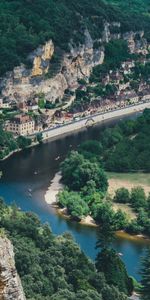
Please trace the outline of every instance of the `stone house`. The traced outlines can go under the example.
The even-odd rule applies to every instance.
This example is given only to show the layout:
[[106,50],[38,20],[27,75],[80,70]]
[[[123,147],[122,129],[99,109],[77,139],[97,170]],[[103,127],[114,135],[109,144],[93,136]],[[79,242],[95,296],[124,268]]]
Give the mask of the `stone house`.
[[16,116],[8,123],[7,130],[8,131],[9,131],[15,134],[15,135],[19,135],[26,136],[30,134],[34,133],[35,126],[35,122],[30,116],[23,114],[21,114]]

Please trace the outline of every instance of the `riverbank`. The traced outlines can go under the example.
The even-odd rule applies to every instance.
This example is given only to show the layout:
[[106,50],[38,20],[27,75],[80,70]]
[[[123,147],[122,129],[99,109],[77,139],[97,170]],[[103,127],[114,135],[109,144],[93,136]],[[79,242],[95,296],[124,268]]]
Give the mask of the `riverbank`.
[[[70,135],[73,133],[80,132],[78,131],[84,130],[89,127],[94,125],[103,124],[108,121],[130,115],[140,112],[141,112],[146,108],[150,108],[150,102],[145,102],[147,103],[139,103],[135,105],[131,105],[126,107],[108,111],[106,112],[101,112],[91,115],[85,117],[79,120],[76,120],[66,124],[52,128],[47,129],[43,131],[41,131],[43,137],[43,141],[48,142],[52,141],[64,136]],[[10,153],[2,159],[0,159],[0,161],[5,160],[17,152],[19,152],[23,150],[21,149],[16,149]],[[29,138],[34,139],[38,132],[35,132],[37,133],[28,136]],[[36,146],[38,143],[33,142],[28,148]]]
[[25,148],[24,149],[20,148],[16,149],[12,151],[7,155],[3,158],[1,159],[0,160],[1,161],[3,161],[7,159],[16,153],[18,153],[26,149],[33,148],[33,147],[38,145],[40,143],[38,142],[33,142],[32,144]]
[[[43,140],[44,141],[51,141],[57,139],[57,138],[69,135],[73,133],[76,133],[89,127],[100,124],[105,124],[105,122],[110,121],[115,119],[119,119],[123,117],[141,112],[146,108],[150,108],[150,102],[145,102],[147,103],[139,103],[135,105],[126,106],[126,107],[108,111],[106,112],[102,112],[96,113],[92,115],[89,115],[80,119],[81,120],[76,120],[63,125],[48,129],[42,132]],[[29,136],[34,138],[34,135]]]
[[119,230],[121,231],[117,231],[116,234],[117,237],[124,239],[129,241],[140,242],[141,244],[145,242],[145,239],[150,245],[150,237],[142,234],[132,235],[128,233],[123,230]]
[[54,207],[58,206],[57,201],[57,196],[59,192],[63,190],[63,183],[62,185],[60,181],[61,179],[61,173],[59,172],[55,174],[55,176],[51,182],[49,187],[47,191],[46,192],[45,196],[45,200],[47,204]]
[[0,161],[3,161],[7,159],[16,153],[20,152],[21,151],[23,150],[21,149],[17,149],[13,151],[11,151],[8,155],[7,154],[4,158],[0,159]]

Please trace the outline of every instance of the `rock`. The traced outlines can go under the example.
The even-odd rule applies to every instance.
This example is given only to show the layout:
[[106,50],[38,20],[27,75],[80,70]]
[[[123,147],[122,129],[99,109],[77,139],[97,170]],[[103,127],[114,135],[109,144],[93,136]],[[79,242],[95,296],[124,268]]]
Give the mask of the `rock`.
[[[43,47],[39,47],[33,54],[33,66],[31,74],[31,76],[40,76],[47,73],[49,69],[49,63],[53,55],[54,51],[54,45],[52,41],[52,40],[48,41]],[[32,55],[31,56],[32,58]]]
[[21,101],[25,101],[43,92],[45,99],[51,102],[54,102],[63,98],[65,90],[69,88],[73,88],[74,89],[78,87],[78,80],[85,77],[89,77],[92,69],[95,65],[103,63],[104,57],[104,50],[102,47],[98,49],[93,49],[93,41],[88,31],[89,30],[85,30],[85,44],[78,47],[74,47],[70,44],[70,53],[66,53],[62,55],[61,59],[60,66],[56,75],[51,78],[46,79],[45,74],[51,71],[51,66],[50,62],[54,51],[54,46],[51,40],[46,43],[43,47],[40,47],[29,55],[28,59],[33,62],[33,67],[31,70],[27,70],[23,64],[21,66],[14,68],[13,72],[10,72],[1,82],[1,86],[2,96],[11,98],[13,100]]
[[26,300],[21,283],[20,279],[17,273],[15,265],[13,247],[11,243],[8,239],[4,237],[0,237],[0,299],[3,300]]
[[[114,22],[112,23],[104,22],[104,28],[101,39],[97,40],[99,45],[95,50],[94,46],[94,42],[88,30],[85,30],[85,40],[83,45],[75,46],[71,40],[69,46],[71,51],[65,53],[61,50],[57,51],[54,47],[52,40],[48,41],[45,45],[39,47],[30,54],[28,58],[33,65],[32,69],[29,70],[22,64],[11,72],[8,73],[0,82],[0,87],[2,98],[9,98],[18,102],[26,101],[34,97],[38,97],[38,95],[42,93],[47,101],[54,102],[63,99],[66,88],[67,89],[75,90],[79,85],[77,80],[85,78],[84,79],[88,80],[93,67],[103,63],[105,55],[105,50],[104,45],[113,39],[118,39],[122,38],[127,41],[131,53],[137,53],[148,54],[148,46],[143,31],[137,32],[128,32],[124,34],[118,33],[111,33],[111,29],[115,27],[120,28],[120,22]],[[57,58],[56,62],[50,62],[54,53],[55,50]]]
[[130,52],[131,53],[143,54],[144,55],[148,54],[148,45],[147,41],[144,37],[144,32],[142,31],[135,32],[131,31],[132,32],[127,32],[123,34],[123,39],[127,41]]

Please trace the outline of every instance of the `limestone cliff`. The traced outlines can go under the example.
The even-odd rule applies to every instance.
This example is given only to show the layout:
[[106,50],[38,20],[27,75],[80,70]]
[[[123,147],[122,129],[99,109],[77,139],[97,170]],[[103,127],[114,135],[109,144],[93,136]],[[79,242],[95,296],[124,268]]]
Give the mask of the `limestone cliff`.
[[93,45],[93,41],[88,31],[86,29],[85,34],[85,43],[78,47],[73,47],[70,43],[70,51],[67,53],[63,53],[63,54],[55,75],[51,76],[46,76],[46,74],[51,72],[51,66],[50,62],[54,52],[54,45],[52,41],[47,42],[43,47],[40,47],[29,56],[29,58],[33,64],[32,70],[27,70],[23,64],[21,66],[14,68],[13,72],[9,72],[5,78],[1,80],[0,86],[1,90],[2,97],[7,97],[11,99],[11,100],[24,101],[41,93],[45,94],[45,99],[49,101],[54,102],[58,99],[63,99],[64,91],[69,88],[75,89],[78,85],[78,79],[87,77],[88,78],[92,69],[95,65],[103,63],[104,57],[104,47],[99,47],[98,49],[94,49]]
[[[137,53],[148,54],[148,45],[146,40],[144,37],[144,32],[129,32],[122,34],[119,32],[120,28],[120,23],[115,22],[110,24],[105,21],[104,30],[100,39],[96,41],[98,46],[94,46],[95,41],[91,37],[89,31],[85,29],[85,43],[76,47],[70,40],[70,51],[58,54],[51,39],[45,45],[40,47],[30,54],[29,59],[32,64],[32,69],[27,69],[23,64],[7,74],[7,76],[0,81],[1,94],[3,98],[9,98],[10,100],[25,101],[42,93],[47,101],[54,102],[63,98],[65,90],[68,89],[75,90],[78,86],[78,80],[82,78],[87,79],[89,78],[92,68],[95,66],[103,63],[105,55],[105,43],[108,43],[110,40],[124,38],[127,42],[131,53]],[[57,62],[53,63],[51,61],[54,54],[57,55]]]
[[1,237],[0,238],[0,300],[26,300],[21,283],[20,279],[17,273],[15,266],[14,256],[13,247],[11,243],[7,238]]

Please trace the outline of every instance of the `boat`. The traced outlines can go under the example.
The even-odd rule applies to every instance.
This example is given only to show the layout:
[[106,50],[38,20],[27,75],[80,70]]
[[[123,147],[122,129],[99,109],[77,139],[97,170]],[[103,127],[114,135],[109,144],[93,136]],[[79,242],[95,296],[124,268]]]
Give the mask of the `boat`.
[[55,158],[56,161],[60,159],[60,156],[59,156]]
[[118,253],[119,256],[123,256],[123,254],[122,253]]
[[29,188],[28,191],[30,194],[32,191],[32,189]]

